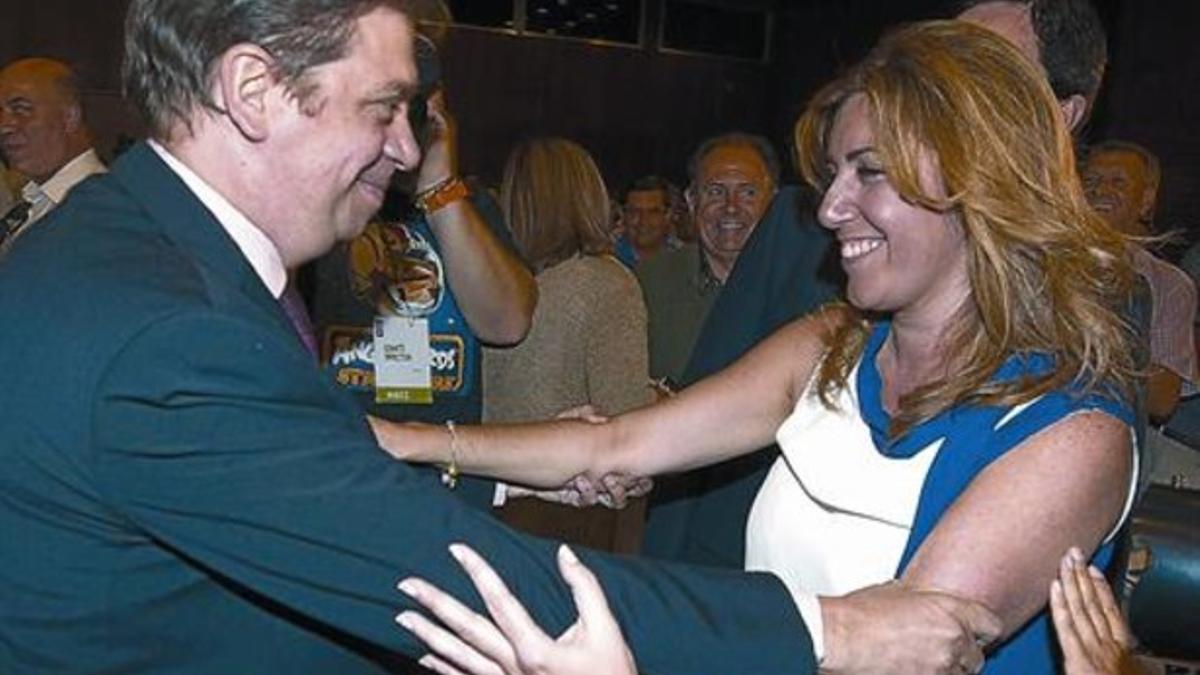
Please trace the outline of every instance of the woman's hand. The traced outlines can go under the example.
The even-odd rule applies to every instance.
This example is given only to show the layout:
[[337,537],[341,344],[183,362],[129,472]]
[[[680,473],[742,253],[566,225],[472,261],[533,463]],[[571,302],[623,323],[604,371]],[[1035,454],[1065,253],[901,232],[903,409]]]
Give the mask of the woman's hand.
[[1100,571],[1084,562],[1083,554],[1076,548],[1072,548],[1062,560],[1059,576],[1051,585],[1050,601],[1052,616],[1064,657],[1064,668],[1066,675],[1118,675],[1138,672],[1129,657],[1133,639],[1117,605],[1112,592]]
[[410,578],[401,582],[400,589],[430,611],[445,627],[438,626],[417,612],[405,611],[397,616],[396,621],[419,637],[433,651],[420,660],[421,665],[444,675],[566,675],[602,673],[609,675],[635,675],[636,669],[633,658],[610,609],[597,579],[564,544],[558,551],[559,570],[572,592],[579,615],[579,619],[554,641],[541,630],[487,562],[465,544],[454,544],[450,548],[451,553],[468,574],[484,601],[492,619],[479,615],[439,589],[420,579]]

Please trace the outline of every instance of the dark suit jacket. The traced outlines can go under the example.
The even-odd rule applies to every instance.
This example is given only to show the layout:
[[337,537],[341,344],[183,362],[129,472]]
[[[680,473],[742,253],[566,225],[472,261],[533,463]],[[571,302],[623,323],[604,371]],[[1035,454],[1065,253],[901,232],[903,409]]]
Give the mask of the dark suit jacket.
[[[0,672],[222,673],[349,673],[377,671],[390,654],[420,655],[422,648],[392,621],[404,601],[394,586],[403,576],[420,575],[479,605],[445,548],[453,541],[468,541],[490,558],[547,630],[558,631],[575,619],[570,593],[557,576],[552,543],[521,536],[448,494],[432,474],[389,459],[376,446],[355,403],[321,378],[278,306],[212,215],[145,144],[129,150],[107,176],[89,180],[0,263],[0,373],[0,631]],[[783,585],[772,576],[683,568],[585,553],[605,585],[641,666],[648,672],[810,672],[813,667],[809,638]]]

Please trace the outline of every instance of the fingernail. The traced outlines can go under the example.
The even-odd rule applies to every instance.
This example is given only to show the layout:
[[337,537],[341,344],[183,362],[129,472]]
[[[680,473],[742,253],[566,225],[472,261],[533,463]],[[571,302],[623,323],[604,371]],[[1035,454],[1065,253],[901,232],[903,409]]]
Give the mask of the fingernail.
[[1062,588],[1060,580],[1054,579],[1051,585],[1051,595],[1060,595],[1062,592]]
[[1060,562],[1060,568],[1065,571],[1070,571],[1073,567],[1074,561],[1072,557],[1069,552],[1063,556]]
[[1077,566],[1082,566],[1085,562],[1085,558],[1081,550],[1077,547],[1071,547],[1069,554],[1073,559]]
[[435,662],[434,658],[430,655],[426,655],[419,660],[417,663],[428,670],[434,670]]
[[1090,576],[1098,580],[1104,580],[1105,578],[1104,574],[1097,568],[1093,565],[1088,565],[1087,570]]
[[448,547],[450,553],[457,561],[462,562],[464,557],[463,548],[463,544],[459,543],[453,543]]
[[565,563],[572,565],[577,565],[581,563],[568,545],[560,545],[559,554]]
[[413,627],[413,618],[411,612],[405,612],[398,614],[395,618],[395,622],[406,629],[411,631]]
[[418,590],[415,583],[410,579],[405,579],[398,584],[397,587],[400,591],[404,593],[410,597],[415,598],[418,596]]

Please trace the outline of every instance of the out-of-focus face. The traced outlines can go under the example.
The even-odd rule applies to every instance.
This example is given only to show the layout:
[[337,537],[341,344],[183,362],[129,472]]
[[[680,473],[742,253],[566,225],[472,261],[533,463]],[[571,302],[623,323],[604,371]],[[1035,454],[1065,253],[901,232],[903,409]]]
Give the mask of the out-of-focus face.
[[1153,203],[1153,189],[1143,161],[1136,153],[1121,150],[1109,150],[1090,153],[1082,173],[1083,182],[1088,199],[1094,209],[1115,229],[1128,234],[1147,234],[1143,224]]
[[763,159],[753,147],[745,144],[730,144],[716,147],[701,159],[691,192],[690,199],[701,246],[714,266],[730,268],[770,204],[775,192],[775,187],[768,168]]
[[263,188],[265,218],[271,221],[269,228],[287,264],[294,265],[323,254],[338,241],[346,241],[358,235],[381,205],[393,171],[416,169],[421,155],[408,120],[407,107],[417,83],[417,71],[413,55],[413,30],[405,15],[383,6],[359,18],[355,34],[344,58],[313,68],[310,75],[317,89],[307,101],[290,101],[291,108],[273,132],[266,151],[279,169],[280,183]]
[[10,166],[35,181],[44,182],[74,157],[70,136],[81,122],[77,105],[69,100],[56,81],[58,72],[37,61],[23,61],[12,65],[0,72],[0,149]]
[[655,250],[662,245],[670,231],[670,222],[668,218],[668,207],[666,194],[661,190],[635,190],[628,193],[625,200],[623,223],[631,243],[638,249]]
[[989,29],[1003,37],[1014,45],[1034,63],[1040,64],[1040,51],[1030,12],[1030,7],[1023,3],[1004,0],[997,0],[976,5],[961,13],[958,18]]
[[[839,246],[842,264],[848,278],[847,297],[852,304],[863,309],[888,312],[935,321],[947,321],[970,294],[967,272],[967,251],[963,229],[954,217],[906,201],[893,186],[876,148],[869,121],[867,100],[858,94],[844,102],[831,127],[826,150],[830,181],[817,212],[821,223],[834,232]],[[935,195],[945,194],[931,157],[921,159],[920,173],[923,190]]]

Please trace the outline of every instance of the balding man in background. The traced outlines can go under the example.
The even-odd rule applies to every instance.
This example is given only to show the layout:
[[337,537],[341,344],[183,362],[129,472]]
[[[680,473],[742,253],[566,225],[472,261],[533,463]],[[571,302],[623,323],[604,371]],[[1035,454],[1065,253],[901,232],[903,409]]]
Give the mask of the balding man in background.
[[91,134],[85,122],[74,72],[66,65],[50,58],[27,58],[12,62],[0,71],[0,148],[9,166],[29,179],[5,211],[0,226],[0,250],[7,250],[15,238],[63,201],[72,188],[87,177],[106,170],[93,148]]

